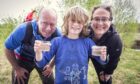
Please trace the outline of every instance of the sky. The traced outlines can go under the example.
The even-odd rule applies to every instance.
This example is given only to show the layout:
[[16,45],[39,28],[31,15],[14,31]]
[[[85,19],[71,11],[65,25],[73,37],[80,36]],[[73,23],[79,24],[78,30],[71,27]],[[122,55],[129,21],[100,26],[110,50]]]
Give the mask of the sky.
[[40,1],[39,3],[40,0],[0,0],[0,12],[1,10],[0,15],[0,19],[3,18],[10,17],[8,16],[14,17],[18,17],[19,15],[23,15],[23,13],[27,13],[25,12],[29,11],[40,4]]
[[[59,16],[62,14],[58,11],[62,10],[63,7],[59,7],[61,4],[61,0],[0,0],[0,20],[4,18],[10,17],[15,18],[19,18],[17,17],[22,16],[22,18],[26,17],[26,16],[30,11],[36,7],[43,6],[41,5],[45,6],[48,6],[53,8],[56,9],[56,10],[58,14],[58,16]],[[59,17],[59,18],[58,18],[61,22],[62,18]]]
[[[136,9],[136,16],[135,17],[140,24],[140,0],[131,0],[134,5],[134,6]],[[112,5],[114,0],[102,0],[102,3],[105,3],[110,5],[111,3]]]
[[139,24],[140,22],[140,0],[136,0],[132,1],[134,2],[137,12],[136,17],[138,18]]
[[49,1],[52,2],[48,5],[54,7],[55,7],[55,9],[59,7],[56,7],[56,3],[57,5],[56,1],[60,1],[62,0],[0,0],[0,19],[5,18],[11,16],[9,17],[13,17],[24,16],[25,15],[30,11],[36,7],[44,5],[46,6],[47,3],[49,3]]
[[[47,5],[45,4],[49,2],[47,1],[51,1],[51,4],[49,4],[50,6],[58,8],[56,9],[58,10],[62,8],[62,7],[60,8],[55,5],[57,4],[56,1],[62,1],[60,0],[0,0],[0,19],[5,18],[11,16],[9,17],[17,18],[19,16],[23,16],[28,15],[26,14],[34,8],[38,6],[45,5]],[[137,12],[137,17],[139,17],[140,19],[140,0],[131,0],[134,1],[135,6],[138,11]],[[108,1],[110,0],[106,0],[104,1]]]

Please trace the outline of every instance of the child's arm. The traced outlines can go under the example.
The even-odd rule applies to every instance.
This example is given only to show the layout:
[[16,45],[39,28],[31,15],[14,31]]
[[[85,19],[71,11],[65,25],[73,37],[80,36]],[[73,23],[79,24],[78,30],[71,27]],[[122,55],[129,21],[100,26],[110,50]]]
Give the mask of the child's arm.
[[[56,40],[58,39],[53,39],[51,42],[51,47],[50,45],[45,47],[44,49],[44,45],[41,44],[43,43],[39,43],[41,42],[37,40],[36,42],[35,40],[34,48],[36,55],[35,60],[36,58],[36,63],[38,67],[42,68],[48,63],[49,63],[56,53],[57,48],[57,44]],[[42,51],[46,50],[45,51],[47,50],[49,52],[42,52]]]
[[48,76],[48,77],[52,74],[54,65],[55,57],[53,57],[51,61],[50,60],[49,64],[46,65],[43,70],[44,70],[43,73],[44,76]]
[[104,65],[105,63],[106,65],[108,61],[107,56],[107,50],[106,46],[98,46],[94,45],[92,48],[92,53],[93,57],[92,58],[96,59],[99,63]]
[[41,61],[42,59],[42,51],[41,46],[42,48],[41,43],[41,41],[36,40],[34,45],[34,49],[36,56],[35,57],[36,61]]
[[[108,62],[107,55],[107,50],[106,46],[100,46],[96,47],[96,45],[93,40],[90,39],[89,42],[89,54],[91,59],[96,59],[99,63],[104,65],[105,64]],[[94,48],[94,46],[95,46],[95,47]]]
[[34,45],[35,57],[35,61],[38,67],[42,68],[47,64],[47,60],[45,58],[45,53],[42,53],[43,49],[42,48],[42,42],[38,40],[36,40]]

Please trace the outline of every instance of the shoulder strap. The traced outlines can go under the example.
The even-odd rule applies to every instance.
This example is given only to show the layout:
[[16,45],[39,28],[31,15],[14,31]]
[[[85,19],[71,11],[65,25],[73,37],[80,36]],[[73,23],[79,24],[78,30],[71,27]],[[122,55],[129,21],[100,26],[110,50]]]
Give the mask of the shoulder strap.
[[32,34],[33,30],[31,22],[27,22],[26,30],[24,38],[22,42],[23,43],[25,44],[30,43],[31,38],[32,40],[33,32]]
[[55,30],[55,31],[52,35],[52,37],[56,37],[57,35],[57,30]]

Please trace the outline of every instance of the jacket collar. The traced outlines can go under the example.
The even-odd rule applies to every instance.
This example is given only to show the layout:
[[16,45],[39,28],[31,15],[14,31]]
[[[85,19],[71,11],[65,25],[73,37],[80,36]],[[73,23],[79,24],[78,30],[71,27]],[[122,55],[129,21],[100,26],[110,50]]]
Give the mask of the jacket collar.
[[[107,32],[98,40],[94,40],[97,45],[99,45],[103,44],[106,40],[112,36],[112,35],[117,33],[113,24],[112,24]],[[90,31],[89,38],[95,39],[94,38],[94,32],[91,27],[89,27]]]

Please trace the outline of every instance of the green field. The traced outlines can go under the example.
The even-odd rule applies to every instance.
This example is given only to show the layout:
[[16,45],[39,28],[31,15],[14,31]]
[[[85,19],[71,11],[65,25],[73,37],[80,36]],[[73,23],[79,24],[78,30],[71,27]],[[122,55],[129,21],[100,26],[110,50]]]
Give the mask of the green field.
[[[138,51],[137,51],[130,49],[125,49],[122,54],[121,59],[117,68],[113,76],[113,84],[140,84],[140,52]],[[0,57],[0,83],[3,84],[10,84],[11,82],[11,71],[12,67],[11,66],[5,57],[3,53],[3,51]],[[92,64],[91,63],[90,61],[89,68],[88,78],[89,80],[89,84],[99,84],[97,80],[97,75],[96,77],[95,71]],[[41,82],[38,75],[36,71],[34,70],[31,75],[31,77],[29,83],[30,84],[41,84]]]
[[[137,51],[128,47],[124,47],[126,48],[123,48],[123,52],[121,56],[120,61],[117,68],[114,73],[113,76],[113,84],[140,84],[140,51]],[[3,52],[4,47],[3,44],[7,36],[12,29],[15,25],[12,25],[8,23],[9,24],[0,25],[0,40],[1,38],[0,43],[0,84],[11,84],[11,70],[12,68],[10,64],[7,60],[4,54],[4,50]],[[97,78],[93,65],[92,65],[90,61],[89,66],[89,70],[88,74],[89,84],[99,84]],[[38,75],[36,71],[34,70],[31,75],[29,82],[29,84],[41,84],[41,82]],[[132,38],[128,36],[127,40]],[[128,42],[130,41],[122,41],[124,42]],[[124,38],[122,39],[124,40]]]

